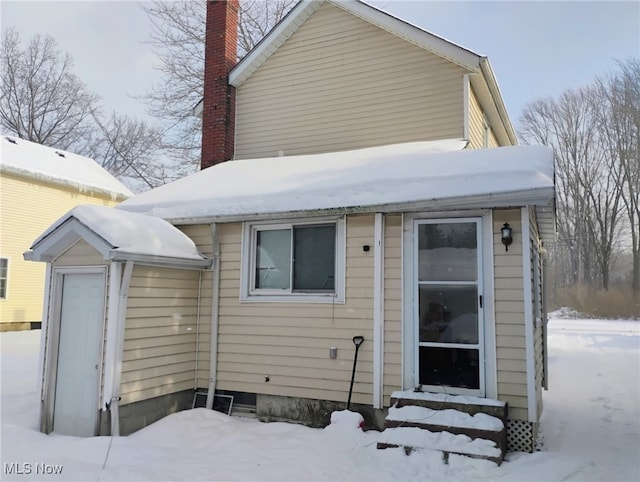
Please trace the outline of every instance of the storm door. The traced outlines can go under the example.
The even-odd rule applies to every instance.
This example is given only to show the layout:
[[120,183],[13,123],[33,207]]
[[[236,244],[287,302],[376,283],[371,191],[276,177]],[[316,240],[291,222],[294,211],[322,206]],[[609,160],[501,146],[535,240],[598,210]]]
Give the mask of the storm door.
[[422,390],[484,396],[484,361],[482,300],[481,218],[476,218],[417,220],[414,227],[415,239],[415,299],[417,305],[415,310],[417,334],[416,377]]

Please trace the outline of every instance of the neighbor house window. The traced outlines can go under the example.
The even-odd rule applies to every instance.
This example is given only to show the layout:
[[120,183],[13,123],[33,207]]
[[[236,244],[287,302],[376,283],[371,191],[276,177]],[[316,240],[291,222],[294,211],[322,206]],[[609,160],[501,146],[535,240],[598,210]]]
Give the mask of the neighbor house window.
[[340,220],[333,221],[265,224],[245,224],[243,259],[243,283],[242,298],[246,300],[277,301],[284,300],[331,302],[343,300],[344,254],[344,221]]
[[0,258],[0,299],[7,299],[7,293],[8,271],[8,258]]

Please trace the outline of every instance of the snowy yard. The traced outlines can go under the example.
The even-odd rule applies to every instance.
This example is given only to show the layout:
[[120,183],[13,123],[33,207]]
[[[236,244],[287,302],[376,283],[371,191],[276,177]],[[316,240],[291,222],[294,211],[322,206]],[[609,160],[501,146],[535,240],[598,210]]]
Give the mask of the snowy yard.
[[414,452],[407,457],[401,449],[376,450],[376,432],[363,432],[347,423],[334,424],[323,430],[282,423],[265,424],[252,420],[228,417],[217,412],[198,409],[170,416],[128,437],[99,437],[88,439],[38,433],[38,400],[36,382],[40,331],[0,333],[1,361],[1,438],[2,480],[162,481],[167,480],[258,480],[281,481],[422,480],[553,481],[557,480],[622,481],[640,481],[640,321],[573,320],[555,319],[550,322],[550,390],[544,393],[544,450],[533,454],[512,453],[500,468],[489,462],[452,456],[446,466],[436,454]]

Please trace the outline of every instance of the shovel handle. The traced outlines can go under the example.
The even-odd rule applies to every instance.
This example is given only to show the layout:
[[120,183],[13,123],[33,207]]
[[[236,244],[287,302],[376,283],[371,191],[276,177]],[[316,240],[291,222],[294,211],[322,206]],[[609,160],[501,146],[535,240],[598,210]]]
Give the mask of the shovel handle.
[[352,340],[355,346],[358,347],[363,343],[364,339],[364,337],[362,336],[354,336]]

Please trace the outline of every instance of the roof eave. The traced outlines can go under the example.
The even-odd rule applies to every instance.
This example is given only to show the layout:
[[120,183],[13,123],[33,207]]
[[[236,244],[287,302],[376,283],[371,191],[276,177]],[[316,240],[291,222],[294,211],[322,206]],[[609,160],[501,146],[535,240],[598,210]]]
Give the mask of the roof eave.
[[480,71],[493,100],[493,104],[501,121],[503,127],[508,138],[512,145],[518,145],[518,139],[510,119],[500,90],[494,73],[487,57],[482,57],[480,60]]
[[379,212],[384,213],[483,209],[529,206],[548,206],[553,198],[555,191],[553,187],[541,187],[518,191],[436,199],[428,199],[399,203],[393,203],[310,210],[284,211],[269,213],[253,213],[230,215],[216,215],[197,217],[185,217],[163,218],[174,225],[187,225],[217,223],[224,223],[281,219],[290,219],[323,216],[340,216],[348,214],[358,214]]
[[109,259],[116,262],[127,261],[133,261],[138,264],[150,266],[166,267],[184,269],[196,269],[196,270],[208,268],[212,265],[212,260],[207,258],[193,258],[173,257],[150,255],[142,253],[122,251],[118,249],[110,250]]

